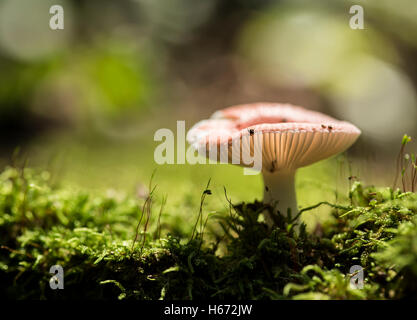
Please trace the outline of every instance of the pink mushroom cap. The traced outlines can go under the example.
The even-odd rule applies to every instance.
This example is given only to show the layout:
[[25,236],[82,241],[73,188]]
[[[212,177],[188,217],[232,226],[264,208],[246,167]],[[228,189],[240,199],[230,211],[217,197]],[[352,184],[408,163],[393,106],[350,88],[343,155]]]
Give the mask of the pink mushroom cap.
[[[233,151],[242,157],[244,153],[253,154],[257,145],[262,145],[262,171],[272,172],[279,171],[294,171],[299,168],[327,158],[342,152],[349,148],[357,139],[361,133],[357,127],[348,122],[338,120],[324,114],[288,104],[272,103],[255,103],[229,107],[214,113],[209,119],[198,122],[188,131],[187,140],[197,150],[203,150],[204,156],[211,157],[209,153],[210,148],[215,148],[220,151],[222,147],[228,150],[227,162],[231,163]],[[214,160],[220,161],[219,152]],[[238,139],[241,143],[233,144]],[[239,164],[243,166],[250,166],[243,163]]]

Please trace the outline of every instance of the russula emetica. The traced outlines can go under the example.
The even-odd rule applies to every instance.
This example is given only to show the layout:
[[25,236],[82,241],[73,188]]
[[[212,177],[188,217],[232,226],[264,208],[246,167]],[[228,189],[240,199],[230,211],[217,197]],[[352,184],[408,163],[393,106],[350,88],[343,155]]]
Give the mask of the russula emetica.
[[[214,113],[209,119],[198,122],[187,132],[187,141],[202,154],[213,160],[251,167],[248,163],[242,160],[252,157],[254,163],[259,160],[264,182],[264,202],[275,206],[281,214],[286,214],[289,207],[294,215],[298,211],[294,183],[295,172],[299,167],[303,167],[345,151],[354,143],[361,133],[357,127],[347,121],[340,121],[324,114],[288,104],[270,103],[254,103],[229,107]],[[272,223],[270,217],[266,217],[268,224]]]

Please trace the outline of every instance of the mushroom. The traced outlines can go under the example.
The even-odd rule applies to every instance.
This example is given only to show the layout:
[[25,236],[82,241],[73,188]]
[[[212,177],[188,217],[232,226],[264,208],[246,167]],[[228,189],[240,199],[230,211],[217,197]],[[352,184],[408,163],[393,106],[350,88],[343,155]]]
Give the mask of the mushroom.
[[[270,103],[256,103],[229,107],[214,113],[210,119],[201,121],[194,125],[187,133],[187,141],[202,154],[210,159],[221,162],[238,164],[247,167],[251,165],[241,160],[252,158],[252,165],[258,161],[262,165],[258,169],[262,172],[264,183],[264,203],[273,205],[281,214],[286,213],[289,208],[293,214],[298,212],[294,183],[295,172],[300,167],[306,166],[337,154],[346,150],[354,143],[361,133],[359,129],[351,123],[338,120],[324,114],[288,104]],[[273,224],[271,217],[266,216],[266,220],[269,225]]]

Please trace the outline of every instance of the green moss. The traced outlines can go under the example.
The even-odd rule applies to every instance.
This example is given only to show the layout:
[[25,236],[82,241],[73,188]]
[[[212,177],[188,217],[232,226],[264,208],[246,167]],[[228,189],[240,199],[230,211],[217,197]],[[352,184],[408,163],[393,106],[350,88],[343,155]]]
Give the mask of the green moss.
[[[320,203],[332,207],[332,219],[316,227],[312,233],[306,233],[304,224],[296,226],[294,216],[278,216],[273,209],[258,202],[233,205],[229,201],[229,209],[216,215],[205,228],[207,221],[204,217],[204,198],[211,195],[208,189],[203,191],[200,212],[195,225],[179,228],[178,216],[158,215],[161,204],[150,196],[147,201],[128,197],[96,196],[64,188],[52,187],[48,184],[49,173],[25,169],[7,168],[0,176],[0,278],[1,284],[0,297],[26,299],[223,299],[380,299],[416,297],[417,257],[417,197],[415,193],[404,193],[386,188],[365,187],[358,182],[354,183],[349,194],[350,203],[343,206],[329,203]],[[65,273],[65,290],[51,290],[49,286],[51,265],[61,265]],[[364,269],[365,279],[363,289],[351,289],[349,271],[352,265],[359,265]],[[272,231],[262,222],[261,213],[268,209],[275,217],[276,226]],[[308,215],[311,208],[305,208],[302,215]]]

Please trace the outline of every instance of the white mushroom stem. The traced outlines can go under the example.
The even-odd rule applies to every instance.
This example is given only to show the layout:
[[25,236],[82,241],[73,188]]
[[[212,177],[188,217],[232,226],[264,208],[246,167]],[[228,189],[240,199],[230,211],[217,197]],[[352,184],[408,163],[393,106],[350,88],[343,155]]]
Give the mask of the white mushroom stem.
[[[264,183],[264,203],[272,205],[276,209],[280,211],[281,215],[286,217],[288,208],[292,209],[290,210],[293,218],[298,212],[296,197],[294,179],[295,181],[295,171],[278,171],[274,172],[262,171]],[[269,214],[265,214],[265,218],[268,225],[271,227],[274,225],[273,221]]]

